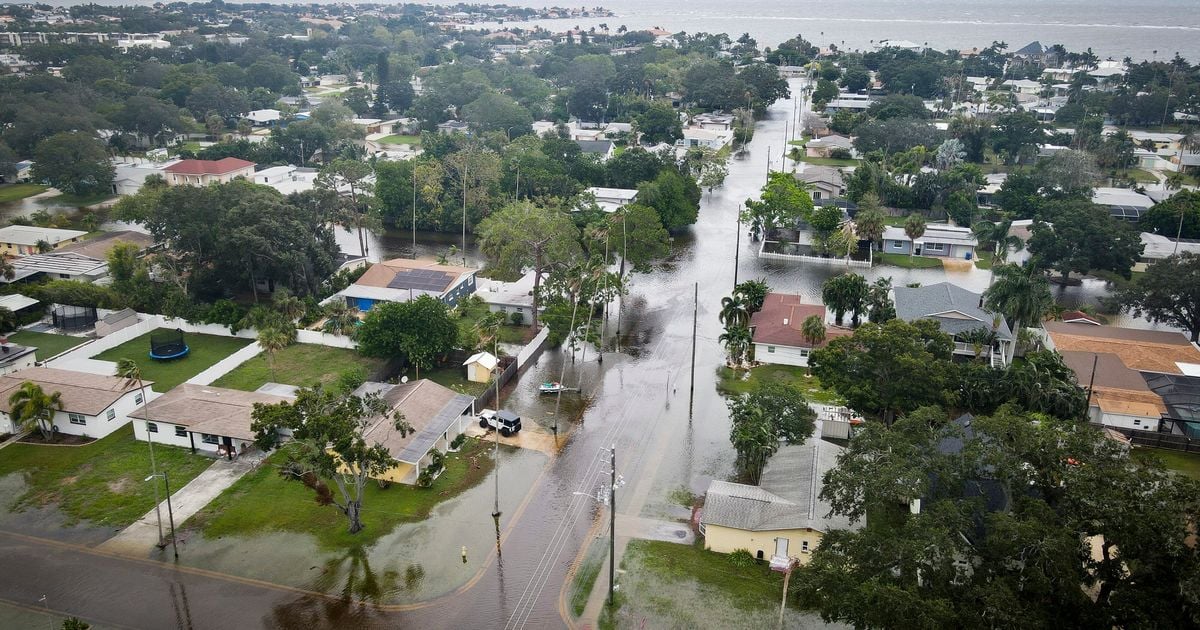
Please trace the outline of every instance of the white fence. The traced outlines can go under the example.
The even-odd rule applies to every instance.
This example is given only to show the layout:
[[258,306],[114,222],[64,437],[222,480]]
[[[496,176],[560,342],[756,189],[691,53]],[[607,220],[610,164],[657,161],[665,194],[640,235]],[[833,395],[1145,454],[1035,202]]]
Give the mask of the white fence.
[[548,326],[543,326],[537,335],[527,344],[522,349],[518,354],[517,359],[518,369],[523,369],[527,362],[533,359],[542,348],[549,334],[550,330]]
[[767,252],[763,251],[767,242],[764,240],[758,251],[758,257],[765,259],[789,262],[802,262],[820,264],[830,266],[842,266],[858,268],[869,268],[873,265],[871,260],[862,261],[846,258],[828,258],[816,256],[786,254],[773,252]]
[[216,380],[235,369],[243,363],[262,352],[261,348],[257,342],[253,342],[228,356],[186,381],[187,383],[201,385],[210,385]]

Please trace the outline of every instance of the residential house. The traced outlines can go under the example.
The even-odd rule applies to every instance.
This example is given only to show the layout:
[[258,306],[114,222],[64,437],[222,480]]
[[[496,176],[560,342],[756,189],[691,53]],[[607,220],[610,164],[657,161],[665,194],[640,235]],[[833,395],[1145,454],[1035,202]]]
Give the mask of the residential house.
[[0,255],[9,256],[22,256],[39,253],[39,244],[43,243],[53,250],[69,244],[77,243],[88,233],[83,231],[31,226],[11,225],[0,229]]
[[820,498],[824,475],[835,466],[843,447],[812,437],[804,445],[783,445],[769,461],[757,486],[714,480],[710,482],[700,517],[700,529],[707,549],[722,553],[745,549],[760,560],[770,560],[772,565],[785,567],[794,562],[805,565],[825,532],[835,529],[856,529],[862,522],[852,523],[844,516],[830,514],[832,506]]
[[1194,439],[1200,437],[1200,377],[1171,374],[1159,374],[1143,373],[1143,377],[1152,391],[1160,397],[1167,411],[1163,419],[1163,430],[1175,434],[1182,434]]
[[15,163],[14,167],[16,171],[15,181],[20,182],[26,182],[32,179],[32,170],[34,163],[32,160],[22,160]]
[[533,302],[534,272],[530,271],[514,282],[508,282],[486,278],[478,278],[475,294],[488,304],[490,311],[503,313],[507,315],[511,323],[515,320],[511,319],[519,314],[521,324],[532,325]]
[[1007,87],[1012,92],[1020,96],[1033,97],[1037,97],[1043,89],[1043,85],[1039,82],[1026,79],[1019,79],[1015,80],[1011,79],[1003,82],[1003,86]]
[[166,169],[179,161],[175,160],[166,161],[134,157],[113,158],[114,178],[111,189],[112,194],[123,196],[138,194],[149,176],[158,176],[168,180]]
[[848,137],[836,134],[831,134],[826,136],[808,141],[805,147],[805,153],[807,157],[818,158],[830,158],[832,153],[837,150],[845,151],[852,154],[854,150],[852,141]]
[[[421,379],[401,384],[366,382],[355,391],[355,395],[377,394],[386,402],[392,412],[382,417],[363,434],[368,442],[383,445],[399,463],[379,476],[380,480],[415,485],[421,473],[432,461],[432,450],[448,451],[452,441],[475,421],[473,412],[474,399],[470,396],[458,393],[427,379]],[[402,414],[412,430],[405,435],[396,430],[392,417],[394,413]]]
[[255,163],[237,158],[228,157],[217,160],[206,160],[192,159],[182,160],[163,169],[168,184],[173,186],[186,185],[203,186],[215,183],[227,183],[238,177],[249,178],[254,175]]
[[712,131],[732,131],[734,123],[734,115],[717,112],[703,113],[695,116],[692,120],[693,125],[705,129]]
[[1078,310],[1073,310],[1061,313],[1057,320],[1067,323],[1079,323],[1097,326],[1103,325],[1100,321],[1094,317]]
[[[0,337],[0,376],[28,368],[34,367],[36,360],[36,347],[29,347],[9,342],[8,337]],[[0,433],[11,433],[11,427],[7,427],[4,421],[0,419]]]
[[[142,405],[142,395],[135,381],[114,376],[108,376],[44,367],[33,367],[0,376],[0,433],[16,431],[15,423],[11,416],[10,396],[26,382],[34,382],[47,394],[60,393],[63,409],[54,413],[51,424],[56,432],[93,438],[102,438],[125,425],[133,411]],[[148,394],[151,382],[146,382]]]
[[41,303],[37,299],[18,293],[10,293],[12,294],[0,295],[0,308],[6,308],[15,315],[30,315],[40,310],[36,307]]
[[802,331],[803,322],[810,317],[818,317],[824,325],[826,318],[826,310],[824,306],[803,303],[800,295],[775,293],[768,293],[760,310],[752,315],[749,325],[752,333],[755,362],[806,367],[812,350],[825,346],[831,339],[851,334],[849,329],[825,325],[825,339],[815,344],[804,338]]
[[907,235],[901,226],[887,226],[884,231],[882,251],[889,253],[910,254],[948,258],[958,258],[970,260],[975,257],[975,248],[979,243],[970,228],[951,226],[944,224],[928,224],[923,235],[914,240]]
[[728,130],[719,131],[701,127],[687,127],[682,130],[682,138],[675,141],[675,146],[688,148],[701,147],[718,150],[732,143],[733,137],[733,132]]
[[451,120],[439,124],[436,126],[438,134],[447,135],[452,135],[456,133],[470,134],[469,125],[465,121]]
[[136,324],[140,321],[138,314],[133,308],[125,308],[120,310],[111,312],[98,319],[95,324],[95,334],[97,338],[102,338],[120,330]]
[[1142,214],[1154,205],[1154,201],[1146,195],[1131,189],[1108,187],[1097,187],[1093,189],[1092,203],[1106,207],[1114,218],[1136,223]]
[[251,427],[254,404],[270,405],[291,400],[283,396],[188,383],[183,383],[130,414],[136,439],[174,446],[230,458],[253,447],[255,436]]
[[93,283],[108,276],[108,266],[106,260],[94,258],[73,252],[54,252],[45,254],[34,254],[15,259],[10,263],[14,272],[12,277],[0,276],[0,283],[7,284],[34,280],[41,278],[71,280]]
[[603,187],[590,187],[584,190],[585,195],[589,194],[593,196],[597,205],[603,210],[608,213],[615,212],[627,205],[635,202],[639,191],[635,189],[609,188]]
[[252,174],[252,179],[254,183],[272,187],[284,195],[312,190],[315,186],[318,170],[314,168],[285,165],[265,168]]
[[595,155],[602,161],[606,161],[615,155],[615,146],[613,142],[607,139],[585,140],[576,139],[575,142],[580,147],[582,154]]
[[865,111],[873,105],[874,101],[867,95],[843,93],[827,102],[824,108],[824,112],[830,116],[842,111],[847,111],[853,113],[860,113]]
[[252,110],[241,118],[249,121],[253,126],[260,127],[271,127],[281,124],[284,116],[280,110],[271,108],[264,109]]
[[[894,287],[893,299],[898,319],[908,322],[925,319],[935,321],[941,330],[954,338],[954,355],[973,358],[978,356],[994,366],[1004,366],[1010,362],[1015,348],[1015,335],[1002,315],[988,311],[982,305],[983,295],[946,282],[917,287]],[[990,345],[977,348],[967,337],[978,328],[994,332],[994,340]]]
[[430,295],[453,307],[462,299],[474,293],[476,289],[476,270],[472,268],[438,264],[437,262],[407,259],[394,259],[373,264],[356,282],[338,293],[333,299],[342,298],[350,305],[363,312],[368,311],[380,302],[405,302],[423,295]]
[[110,252],[119,245],[133,246],[139,255],[154,246],[154,238],[149,234],[132,230],[120,230],[122,231],[105,232],[98,236],[73,244],[66,245],[60,248],[60,252],[77,254],[99,260],[106,261]]
[[1200,241],[1185,239],[1177,240],[1171,237],[1154,233],[1142,232],[1140,236],[1143,247],[1142,253],[1138,261],[1133,265],[1133,271],[1140,272],[1145,271],[1149,265],[1175,254],[1189,252],[1200,256]]
[[839,199],[845,195],[846,191],[841,170],[836,168],[810,165],[805,165],[804,169],[794,175],[796,179],[807,184],[813,201]]
[[1132,378],[1134,372],[1147,381],[1162,375],[1181,377],[1200,377],[1200,348],[1180,332],[1164,330],[1147,330],[1097,325],[1091,321],[1043,322],[1043,342],[1048,349],[1058,352],[1073,370],[1081,387],[1093,382],[1093,365],[1097,379],[1092,393],[1089,417],[1092,421],[1116,428],[1158,431],[1164,427],[1160,421],[1166,411],[1159,395],[1158,400],[1147,394],[1148,385],[1143,387]]

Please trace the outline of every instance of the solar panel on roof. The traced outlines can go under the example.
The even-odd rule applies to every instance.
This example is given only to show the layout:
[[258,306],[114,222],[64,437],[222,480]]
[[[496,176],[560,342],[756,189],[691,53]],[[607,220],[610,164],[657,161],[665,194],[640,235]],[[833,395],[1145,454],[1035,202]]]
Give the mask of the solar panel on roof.
[[403,289],[424,290],[438,292],[444,291],[450,284],[453,279],[452,275],[442,271],[416,269],[418,270],[406,270],[398,272],[388,284],[388,288]]

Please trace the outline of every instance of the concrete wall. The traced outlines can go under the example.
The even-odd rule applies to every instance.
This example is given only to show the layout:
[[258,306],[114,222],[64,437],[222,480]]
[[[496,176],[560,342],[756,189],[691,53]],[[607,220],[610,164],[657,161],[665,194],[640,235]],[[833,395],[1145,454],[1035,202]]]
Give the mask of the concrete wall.
[[[757,558],[760,551],[764,560],[769,560],[776,550],[776,538],[788,538],[788,555],[797,559],[800,564],[806,564],[811,556],[811,551],[815,549],[822,536],[821,532],[803,529],[792,529],[754,532],[709,524],[705,526],[705,547],[710,550],[722,553],[730,553],[738,549],[745,549]],[[807,551],[804,550],[804,542],[808,543]]]

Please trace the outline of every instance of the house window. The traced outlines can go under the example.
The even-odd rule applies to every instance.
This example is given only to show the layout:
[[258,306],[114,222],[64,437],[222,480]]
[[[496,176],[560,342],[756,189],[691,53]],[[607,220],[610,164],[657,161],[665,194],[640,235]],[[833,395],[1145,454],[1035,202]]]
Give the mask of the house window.
[[81,414],[71,413],[68,414],[69,418],[69,423],[77,425],[86,425],[86,418]]
[[158,433],[158,427],[157,423],[151,422],[147,422],[146,424],[148,433]]
[[206,434],[202,434],[202,442],[206,444],[211,444],[215,445],[218,444],[218,436],[214,435]]
[[890,241],[890,246],[894,249],[899,250],[903,250],[905,246],[905,243],[901,241]]
[[942,243],[926,243],[924,246],[925,251],[932,252],[940,252],[945,251],[946,245]]
[[799,352],[801,357],[809,357],[811,352],[811,348],[800,348]]
[[774,353],[775,351],[775,346],[767,346],[767,352],[770,353]]
[[174,432],[176,437],[187,437],[187,432],[184,426],[174,426]]
[[116,414],[114,409],[109,409],[106,414],[107,421],[111,421],[115,419]]
[[136,394],[134,399],[135,405],[141,405],[143,402],[143,396],[140,392]]
[[804,553],[808,553],[810,549],[809,546],[809,541],[807,540],[802,540],[801,548],[801,552]]

